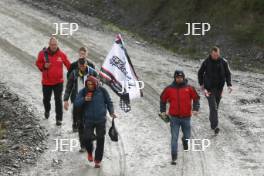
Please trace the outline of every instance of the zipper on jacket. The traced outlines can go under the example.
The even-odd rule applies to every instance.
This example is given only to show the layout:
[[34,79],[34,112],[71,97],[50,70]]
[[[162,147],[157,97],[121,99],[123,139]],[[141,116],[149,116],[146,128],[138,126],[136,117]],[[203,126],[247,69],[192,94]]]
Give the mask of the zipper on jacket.
[[180,116],[180,99],[179,88],[177,88],[178,102],[178,113]]
[[48,69],[45,69],[46,74],[47,78],[49,78]]

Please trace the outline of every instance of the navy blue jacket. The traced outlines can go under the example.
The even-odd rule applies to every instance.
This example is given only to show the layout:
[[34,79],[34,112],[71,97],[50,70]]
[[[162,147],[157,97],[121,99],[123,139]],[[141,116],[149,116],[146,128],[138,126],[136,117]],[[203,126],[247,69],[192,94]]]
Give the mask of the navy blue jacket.
[[83,114],[84,124],[86,124],[90,122],[97,123],[99,123],[105,121],[106,119],[107,109],[111,115],[111,113],[114,113],[113,103],[111,99],[109,94],[106,89],[100,86],[93,92],[93,96],[91,101],[90,102],[86,102],[85,99],[85,97],[88,91],[87,88],[82,89],[78,94],[75,100],[74,106],[75,104],[75,106],[80,108],[81,106],[83,109]]

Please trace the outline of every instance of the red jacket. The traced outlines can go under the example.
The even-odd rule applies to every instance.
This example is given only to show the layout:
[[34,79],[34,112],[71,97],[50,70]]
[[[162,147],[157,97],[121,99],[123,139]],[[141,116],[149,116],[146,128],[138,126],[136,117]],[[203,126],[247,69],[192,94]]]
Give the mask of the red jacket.
[[50,65],[51,66],[47,69],[44,68],[45,61],[46,63],[44,52],[43,50],[39,52],[38,57],[36,63],[37,66],[42,73],[42,84],[45,85],[54,85],[65,82],[64,81],[63,78],[63,65],[65,65],[69,71],[69,69],[71,64],[66,55],[66,54],[59,49],[53,54],[52,55],[48,48],[47,51]]
[[166,105],[168,101],[170,105],[169,110],[169,115],[171,116],[175,116],[180,118],[184,118],[191,117],[192,113],[192,109],[196,111],[198,111],[200,106],[199,101],[199,96],[194,88],[186,83],[180,86],[173,82],[171,85],[164,89],[164,90],[161,95],[160,100],[161,98],[160,107],[160,111],[162,112],[166,112]]

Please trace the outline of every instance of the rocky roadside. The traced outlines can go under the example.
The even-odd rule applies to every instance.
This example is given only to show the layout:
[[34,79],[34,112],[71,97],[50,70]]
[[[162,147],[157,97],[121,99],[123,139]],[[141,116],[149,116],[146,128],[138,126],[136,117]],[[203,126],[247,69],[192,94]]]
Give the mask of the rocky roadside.
[[46,148],[45,140],[48,133],[43,127],[39,125],[39,122],[34,114],[33,107],[28,106],[23,100],[14,93],[9,90],[3,83],[0,83],[0,176],[19,175],[22,167],[26,167],[29,165],[33,165],[36,163],[37,159],[41,153],[43,153]]

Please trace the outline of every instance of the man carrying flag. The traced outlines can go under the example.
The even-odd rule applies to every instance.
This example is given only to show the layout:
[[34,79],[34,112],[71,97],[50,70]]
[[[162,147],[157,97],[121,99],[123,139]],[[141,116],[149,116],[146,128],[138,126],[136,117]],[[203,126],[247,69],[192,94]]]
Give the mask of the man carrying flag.
[[127,112],[131,110],[130,104],[130,100],[133,99],[138,98],[143,96],[141,89],[143,86],[139,84],[138,78],[136,74],[133,66],[129,56],[124,46],[124,43],[120,34],[117,36],[115,41],[102,66],[101,69],[100,75],[104,82],[109,85],[114,92],[119,96],[120,96],[120,105],[121,109]]

